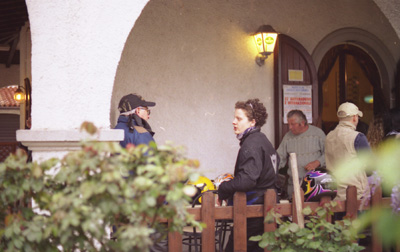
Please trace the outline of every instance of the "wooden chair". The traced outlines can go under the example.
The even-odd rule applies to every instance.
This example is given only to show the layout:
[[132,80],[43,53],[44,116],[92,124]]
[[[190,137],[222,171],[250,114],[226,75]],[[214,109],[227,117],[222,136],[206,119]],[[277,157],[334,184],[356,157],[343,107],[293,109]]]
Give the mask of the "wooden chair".
[[[196,228],[188,226],[183,229],[183,233],[182,244],[189,246],[189,252],[191,252],[193,247],[195,252],[201,252],[201,240],[202,232]],[[225,239],[225,235],[228,229],[228,222],[224,220],[215,220],[215,235],[216,235],[215,239],[216,251],[222,251]],[[201,193],[194,198],[192,204],[192,208],[199,206],[198,202],[203,193]],[[216,194],[217,194],[217,190],[208,190]]]

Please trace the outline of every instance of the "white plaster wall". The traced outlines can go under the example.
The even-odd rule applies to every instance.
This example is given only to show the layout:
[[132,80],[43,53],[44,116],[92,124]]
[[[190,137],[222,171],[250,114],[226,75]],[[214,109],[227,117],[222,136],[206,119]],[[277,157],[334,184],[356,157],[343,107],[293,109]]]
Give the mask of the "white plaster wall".
[[374,1],[388,19],[391,24],[395,30],[398,36],[400,36],[400,2],[397,0],[374,0]]
[[269,7],[268,12],[274,13],[273,18],[279,22],[279,31],[288,35],[296,39],[311,53],[319,42],[327,35],[336,30],[350,27],[362,29],[378,37],[388,49],[396,60],[400,58],[400,45],[398,36],[387,18],[373,0],[354,0],[350,1],[344,0],[334,1],[326,0],[316,1],[312,0],[298,1],[294,0],[288,1],[283,1],[275,0],[273,1],[268,1]]
[[[229,1],[195,0],[177,1],[151,0],[145,8],[146,0],[131,1],[125,0],[108,1],[104,0],[71,1],[53,0],[27,0],[32,36],[32,133],[61,130],[72,133],[85,120],[91,121],[101,128],[107,128],[115,123],[117,103],[120,97],[129,92],[138,92],[158,103],[150,121],[157,132],[156,140],[160,143],[170,140],[187,146],[189,156],[200,159],[203,170],[207,176],[212,177],[224,171],[232,171],[239,143],[234,138],[231,125],[234,102],[258,96],[265,104],[270,114],[270,118],[263,130],[273,143],[273,65],[272,58],[268,59],[265,66],[259,67],[254,63],[255,51],[250,35],[262,24],[271,24],[275,29],[296,39],[311,53],[320,40],[332,32],[343,27],[354,27],[366,30],[380,38],[397,61],[400,54],[398,37],[387,19],[372,0],[334,1],[327,0],[281,1],[277,0]],[[66,134],[54,140],[61,141],[70,137]],[[130,31],[130,35],[124,49],[124,43]],[[142,9],[143,13],[132,28]]]
[[266,106],[270,117],[262,130],[274,143],[274,115],[273,60],[271,56],[262,67],[257,66],[254,60],[256,53],[250,34],[263,24],[270,24],[279,32],[287,34],[300,42],[311,53],[321,39],[335,30],[345,27],[354,27],[366,30],[381,38],[383,43],[396,59],[400,56],[399,40],[391,25],[372,0],[338,1],[321,0],[287,1],[274,0],[266,1],[226,1],[198,0],[176,1],[151,0],[146,6],[136,23],[126,43],[116,76],[111,106],[111,125],[115,125],[118,114],[117,107],[120,98],[127,93],[136,92],[157,103],[151,114],[150,124],[156,132],[155,138],[159,145],[170,139],[176,144],[186,146],[189,157],[200,159],[202,173],[211,178],[223,172],[232,172],[239,147],[232,130],[233,109],[235,101],[258,97]]
[[[120,98],[127,93],[136,92],[157,103],[151,114],[150,124],[156,132],[155,139],[160,145],[171,139],[175,144],[187,146],[188,157],[200,159],[201,171],[211,179],[223,171],[232,172],[239,145],[238,141],[233,133],[232,123],[235,101],[258,97],[266,106],[269,114],[273,119],[273,58],[269,58],[264,66],[260,67],[255,63],[256,49],[250,34],[255,31],[260,23],[251,25],[245,30],[235,16],[230,17],[221,15],[221,7],[215,2],[201,3],[187,0],[183,5],[177,2],[151,1],[146,7],[137,22],[128,40],[118,69],[114,91],[112,121],[114,125],[118,114],[116,109]],[[273,142],[273,123],[269,119],[263,130]]]
[[32,130],[78,129],[83,121],[91,121],[101,128],[109,128],[110,98],[116,70],[125,41],[136,20],[147,1],[143,0],[128,1],[124,0],[89,0],[85,1],[75,0],[26,0],[30,19],[32,42]]

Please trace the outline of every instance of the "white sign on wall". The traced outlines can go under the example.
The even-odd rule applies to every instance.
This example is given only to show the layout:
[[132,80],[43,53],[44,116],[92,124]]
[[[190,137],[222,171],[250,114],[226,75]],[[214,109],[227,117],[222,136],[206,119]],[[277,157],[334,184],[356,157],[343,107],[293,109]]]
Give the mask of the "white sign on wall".
[[290,111],[295,109],[303,111],[307,119],[308,123],[312,123],[312,85],[283,85],[283,98],[284,104],[283,108],[284,112],[284,123],[287,124],[287,113]]

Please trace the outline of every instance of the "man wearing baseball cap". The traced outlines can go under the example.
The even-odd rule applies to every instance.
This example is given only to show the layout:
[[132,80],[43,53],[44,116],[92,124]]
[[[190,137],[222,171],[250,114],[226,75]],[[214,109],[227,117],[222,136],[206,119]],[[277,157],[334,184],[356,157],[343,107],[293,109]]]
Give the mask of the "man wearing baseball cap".
[[[148,144],[151,142],[155,142],[153,138],[154,133],[147,121],[150,117],[150,111],[149,107],[153,107],[157,103],[144,100],[139,94],[129,94],[122,97],[118,106],[120,113],[115,129],[124,129],[124,140],[120,142],[121,146],[125,147],[129,144],[132,144],[136,146],[140,144]],[[151,237],[155,243],[150,248],[150,252],[163,252],[168,251],[168,240],[165,238],[161,239],[162,236],[166,231],[162,233],[157,230]],[[116,232],[116,226],[113,227],[113,232]],[[164,230],[168,230],[166,226]]]
[[125,147],[129,144],[133,144],[136,146],[140,144],[149,144],[152,140],[154,143],[153,135],[155,135],[147,121],[150,117],[150,111],[149,107],[155,106],[157,104],[154,102],[150,102],[143,99],[140,95],[134,94],[129,94],[123,97],[122,97],[119,103],[118,109],[120,113],[115,129],[124,129],[124,140],[120,142],[121,146]]
[[[346,160],[357,159],[357,152],[361,150],[370,149],[368,141],[364,134],[356,131],[356,127],[360,118],[363,114],[354,103],[346,102],[339,106],[337,113],[339,119],[339,123],[334,130],[327,135],[325,143],[325,159],[327,168],[329,171],[333,171],[338,163]],[[335,199],[340,201],[346,199],[346,190],[348,186],[356,186],[357,190],[357,198],[361,199],[365,194],[368,189],[368,185],[366,173],[363,171],[344,178],[337,178],[337,195]]]

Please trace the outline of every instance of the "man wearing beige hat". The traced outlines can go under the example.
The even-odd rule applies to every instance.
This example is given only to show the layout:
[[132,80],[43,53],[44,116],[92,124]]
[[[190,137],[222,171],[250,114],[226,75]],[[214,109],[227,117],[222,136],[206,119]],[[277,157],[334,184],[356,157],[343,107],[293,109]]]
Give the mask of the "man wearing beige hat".
[[[337,113],[339,119],[339,123],[334,130],[327,135],[325,143],[325,159],[327,168],[329,171],[333,171],[338,163],[348,160],[357,159],[357,152],[370,148],[366,135],[355,130],[358,123],[359,119],[363,114],[358,108],[357,106],[349,102],[345,102],[339,106]],[[360,199],[365,196],[368,189],[368,183],[366,173],[363,171],[350,175],[345,178],[337,178],[337,195],[335,199],[340,201],[346,199],[346,190],[348,186],[356,186],[357,190],[357,198]]]

